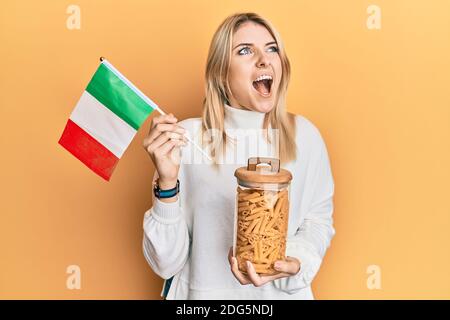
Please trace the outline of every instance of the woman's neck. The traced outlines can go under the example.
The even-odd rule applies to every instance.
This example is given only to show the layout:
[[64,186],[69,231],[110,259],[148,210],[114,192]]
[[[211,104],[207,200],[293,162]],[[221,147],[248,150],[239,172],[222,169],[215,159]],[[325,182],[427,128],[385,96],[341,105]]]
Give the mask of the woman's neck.
[[262,129],[263,127],[265,117],[265,113],[243,109],[239,109],[231,106],[227,104],[224,104],[225,128],[244,129]]

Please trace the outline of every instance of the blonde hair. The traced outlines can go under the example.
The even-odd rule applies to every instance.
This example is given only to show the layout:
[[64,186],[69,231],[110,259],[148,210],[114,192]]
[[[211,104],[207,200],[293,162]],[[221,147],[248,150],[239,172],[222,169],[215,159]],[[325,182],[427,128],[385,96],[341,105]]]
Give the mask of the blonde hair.
[[295,125],[295,116],[286,112],[286,96],[290,75],[290,64],[283,45],[281,38],[269,21],[254,13],[237,13],[226,18],[214,34],[209,50],[207,61],[205,77],[205,96],[202,115],[202,132],[216,132],[210,137],[211,155],[217,164],[218,151],[224,154],[228,139],[224,126],[224,104],[228,102],[228,98],[231,94],[228,78],[231,56],[233,35],[244,22],[253,22],[265,27],[273,37],[277,44],[282,67],[282,75],[278,92],[277,91],[274,108],[265,115],[263,127],[266,133],[266,138],[270,144],[268,133],[268,126],[274,129],[278,129],[279,141],[279,153],[281,162],[286,163],[296,158]]

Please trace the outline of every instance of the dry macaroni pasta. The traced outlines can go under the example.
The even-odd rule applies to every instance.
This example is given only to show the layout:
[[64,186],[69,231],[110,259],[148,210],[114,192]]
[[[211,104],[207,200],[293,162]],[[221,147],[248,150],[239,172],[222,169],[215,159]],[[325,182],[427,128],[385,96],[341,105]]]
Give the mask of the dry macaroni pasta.
[[287,189],[279,191],[247,189],[237,187],[237,224],[236,255],[240,270],[246,274],[246,269],[245,264],[246,260],[251,261],[257,273],[264,274],[272,274],[276,273],[273,267],[275,260],[285,260],[286,236],[288,221],[288,213],[289,203]]

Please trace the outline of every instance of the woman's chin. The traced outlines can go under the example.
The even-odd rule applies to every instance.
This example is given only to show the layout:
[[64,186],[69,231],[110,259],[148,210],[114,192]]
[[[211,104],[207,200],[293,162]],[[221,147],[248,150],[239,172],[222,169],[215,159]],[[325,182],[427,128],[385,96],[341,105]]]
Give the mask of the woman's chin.
[[267,113],[271,111],[272,110],[274,106],[274,103],[271,99],[267,101],[260,101],[256,102],[253,106],[255,111],[263,113]]

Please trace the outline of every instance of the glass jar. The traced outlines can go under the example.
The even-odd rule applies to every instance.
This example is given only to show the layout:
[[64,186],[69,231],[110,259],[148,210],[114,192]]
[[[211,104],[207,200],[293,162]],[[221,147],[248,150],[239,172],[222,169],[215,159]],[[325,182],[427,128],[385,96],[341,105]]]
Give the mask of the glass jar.
[[234,172],[238,182],[235,207],[233,247],[233,255],[237,258],[239,269],[242,273],[247,274],[246,261],[251,261],[257,273],[263,275],[272,275],[278,273],[274,268],[274,262],[278,260],[285,260],[286,245],[289,211],[289,191],[292,175],[288,170],[280,169],[280,160],[275,158],[253,157],[248,159],[248,167],[240,167]]

